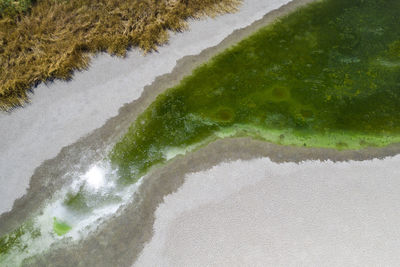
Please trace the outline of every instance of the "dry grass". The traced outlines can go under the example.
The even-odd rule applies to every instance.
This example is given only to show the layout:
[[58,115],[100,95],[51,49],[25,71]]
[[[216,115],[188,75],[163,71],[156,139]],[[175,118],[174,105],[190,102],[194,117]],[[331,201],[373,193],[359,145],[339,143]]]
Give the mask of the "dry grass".
[[24,104],[27,100],[27,91],[38,83],[56,79],[69,79],[73,71],[84,69],[89,65],[90,53],[103,51],[123,57],[129,47],[139,47],[145,51],[155,50],[157,46],[165,43],[168,39],[168,30],[181,31],[187,27],[185,20],[190,17],[197,18],[204,15],[213,16],[222,13],[234,11],[241,0],[100,0],[96,1],[84,0],[39,0],[31,9],[29,13],[12,17],[3,17],[0,21],[0,108],[6,110]]

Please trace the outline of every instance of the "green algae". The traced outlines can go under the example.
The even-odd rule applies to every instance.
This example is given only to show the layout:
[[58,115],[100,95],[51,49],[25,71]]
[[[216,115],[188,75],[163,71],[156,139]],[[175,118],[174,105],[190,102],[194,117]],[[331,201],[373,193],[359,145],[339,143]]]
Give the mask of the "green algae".
[[383,146],[400,141],[400,29],[397,18],[400,11],[400,2],[393,0],[325,0],[300,9],[258,32],[215,57],[209,62],[198,68],[178,85],[158,97],[137,120],[110,154],[111,161],[118,168],[124,182],[133,183],[151,167],[170,159],[163,153],[168,147],[179,148],[184,152],[186,147],[194,147],[198,144],[229,136],[248,136],[280,144],[341,149],[357,149],[373,146]]
[[91,212],[95,209],[100,207],[121,202],[122,200],[120,196],[108,194],[104,195],[100,193],[87,191],[82,187],[76,192],[68,192],[65,197],[63,204],[65,208],[67,208],[72,212],[78,215],[87,214]]
[[65,199],[64,204],[66,206],[71,210],[82,213],[89,212],[91,209],[88,204],[88,200],[82,191],[80,191],[76,193],[68,193]]
[[61,236],[66,234],[73,228],[70,225],[65,222],[57,220],[57,219],[55,216],[53,219],[53,229],[55,233],[59,236]]
[[13,251],[17,251],[22,252],[26,250],[28,246],[26,240],[29,239],[35,239],[41,236],[40,230],[36,227],[34,225],[32,221],[28,221],[17,228],[13,231],[7,235],[0,237],[0,266],[6,261],[7,255]]

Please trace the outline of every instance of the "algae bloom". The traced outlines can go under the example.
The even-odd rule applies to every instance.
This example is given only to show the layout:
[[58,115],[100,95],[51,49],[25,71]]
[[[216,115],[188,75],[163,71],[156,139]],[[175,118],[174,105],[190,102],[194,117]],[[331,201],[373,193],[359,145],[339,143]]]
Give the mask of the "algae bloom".
[[373,146],[383,146],[400,141],[400,31],[397,19],[400,9],[400,2],[393,0],[328,0],[314,3],[291,14],[232,47],[197,69],[177,86],[166,91],[141,115],[126,135],[115,147],[111,154],[111,160],[119,169],[124,180],[133,182],[155,164],[162,163],[168,159],[163,152],[168,148],[176,149],[199,145],[227,136],[249,136],[285,145],[309,146],[342,149],[357,149]]

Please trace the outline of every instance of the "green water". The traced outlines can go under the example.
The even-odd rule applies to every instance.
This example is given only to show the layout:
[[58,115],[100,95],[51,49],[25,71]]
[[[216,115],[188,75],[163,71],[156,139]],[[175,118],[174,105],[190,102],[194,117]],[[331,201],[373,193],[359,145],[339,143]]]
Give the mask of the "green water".
[[358,149],[371,146],[383,146],[400,141],[400,30],[399,22],[400,0],[328,0],[310,5],[291,14],[273,25],[263,29],[217,56],[197,69],[177,86],[166,91],[140,116],[123,139],[116,145],[111,154],[111,161],[119,168],[124,182],[133,182],[155,164],[166,162],[165,150],[183,148],[205,141],[232,135],[250,136],[281,144],[346,149]]

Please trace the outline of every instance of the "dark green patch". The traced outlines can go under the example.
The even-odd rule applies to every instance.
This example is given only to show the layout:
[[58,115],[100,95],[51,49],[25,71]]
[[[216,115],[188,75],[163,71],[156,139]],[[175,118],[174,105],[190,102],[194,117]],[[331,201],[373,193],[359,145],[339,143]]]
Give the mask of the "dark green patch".
[[217,118],[221,121],[225,122],[229,122],[233,120],[234,116],[234,112],[230,109],[228,108],[225,108],[218,110],[217,114]]
[[279,86],[281,87],[276,87],[272,89],[272,95],[271,99],[277,101],[283,101],[290,98],[290,94],[289,90],[285,87],[283,87]]
[[301,111],[300,109],[300,114],[305,118],[312,118],[313,116],[313,112],[312,110],[302,109]]
[[348,144],[345,142],[340,142],[342,141],[336,143],[336,148],[340,150],[348,148]]
[[65,205],[70,209],[77,212],[86,212],[90,211],[90,207],[88,206],[87,201],[85,194],[85,193],[82,188],[81,190],[80,190],[76,193],[68,193],[64,202],[64,206]]
[[210,120],[220,123],[228,123],[233,121],[235,116],[235,114],[233,110],[229,107],[222,106],[218,106],[216,109],[212,110],[210,110],[210,115],[208,115]]
[[14,17],[23,13],[27,12],[35,1],[29,0],[0,0],[0,19],[3,17]]
[[83,185],[78,192],[71,192],[67,194],[63,204],[71,211],[79,214],[88,213],[92,211],[93,209],[98,208],[104,205],[108,205],[114,203],[118,203],[121,201],[121,197],[116,195],[108,194],[103,194],[96,192],[86,191]]

